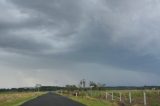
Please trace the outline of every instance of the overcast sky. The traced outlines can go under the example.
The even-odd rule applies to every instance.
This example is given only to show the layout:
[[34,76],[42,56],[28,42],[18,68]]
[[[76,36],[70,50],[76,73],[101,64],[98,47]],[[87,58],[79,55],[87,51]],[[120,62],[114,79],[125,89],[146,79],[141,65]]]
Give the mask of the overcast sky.
[[58,85],[63,86],[67,84],[78,84],[79,81],[84,78],[88,81],[93,81],[103,83],[109,86],[128,85],[134,85],[138,86],[149,85],[160,85],[160,28],[160,0],[0,0],[0,88],[9,87],[20,87],[33,86],[37,83],[44,85]]

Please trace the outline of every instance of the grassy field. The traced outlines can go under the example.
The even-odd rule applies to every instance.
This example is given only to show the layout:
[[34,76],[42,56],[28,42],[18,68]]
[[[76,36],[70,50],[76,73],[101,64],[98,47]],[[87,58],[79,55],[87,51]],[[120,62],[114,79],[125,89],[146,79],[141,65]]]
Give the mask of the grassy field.
[[[108,91],[111,95],[111,92],[114,92],[114,97],[115,101],[119,101],[119,97],[120,97],[119,93],[121,92],[122,102],[126,104],[124,105],[131,106],[144,106],[144,91],[146,94],[146,100],[147,106],[160,106],[160,94],[159,90],[122,90],[118,91]],[[132,102],[130,105],[129,100],[129,92],[131,93],[131,98]],[[111,97],[108,99],[111,100]]]
[[22,104],[27,101],[37,97],[45,93],[38,92],[40,93],[36,92],[6,92],[4,93],[0,93],[0,106],[18,106]]
[[[83,104],[87,106],[117,106],[119,105],[115,102],[110,102],[100,99],[95,98],[88,96],[77,96],[77,97],[70,94],[65,93],[61,94],[63,93],[57,93],[63,96],[65,96],[73,100]],[[85,93],[84,91],[83,93]]]
[[102,100],[90,98],[88,97],[83,98],[85,97],[72,97],[74,96],[70,97],[72,100],[79,102],[86,105],[87,106],[118,106],[118,104],[117,103],[113,103]]
[[[79,92],[78,97],[73,96],[72,93],[74,92],[69,92],[69,95],[67,95],[67,92],[64,92],[64,94],[65,94],[69,97],[76,101],[78,101],[82,103],[87,105],[88,106],[125,106],[144,106],[144,91],[146,94],[146,100],[147,106],[160,106],[160,91],[158,90],[107,90],[105,91],[85,91]],[[131,94],[131,104],[130,102],[129,95],[129,91]],[[112,101],[112,91],[113,93],[113,97],[114,99]],[[107,96],[107,100],[106,97],[106,91],[108,95]],[[120,99],[120,93],[121,95],[121,102]]]

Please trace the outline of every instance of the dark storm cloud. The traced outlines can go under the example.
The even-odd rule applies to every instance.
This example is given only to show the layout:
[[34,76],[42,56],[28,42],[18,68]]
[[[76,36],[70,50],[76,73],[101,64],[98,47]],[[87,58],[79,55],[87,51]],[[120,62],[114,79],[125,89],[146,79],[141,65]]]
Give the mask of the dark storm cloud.
[[[103,64],[109,64],[117,67],[141,70],[145,71],[146,69],[150,70],[156,66],[157,67],[158,60],[155,59],[155,64],[150,64],[150,60],[154,61],[154,57],[150,56],[150,53],[146,55],[141,55],[138,51],[137,55],[135,51],[141,49],[141,40],[136,40],[141,33],[142,39],[146,31],[152,34],[153,30],[149,31],[145,28],[140,26],[143,24],[136,25],[135,22],[140,22],[141,18],[138,13],[135,13],[144,6],[143,2],[139,2],[137,1],[133,2],[124,0],[122,1],[116,1],[104,0],[100,2],[96,1],[87,1],[89,2],[71,0],[67,1],[59,0],[49,0],[45,1],[41,0],[29,1],[15,0],[11,1],[20,12],[20,14],[26,14],[28,17],[21,22],[12,23],[11,26],[6,24],[8,26],[8,30],[12,30],[11,33],[17,31],[16,35],[22,30],[20,37],[14,36],[12,37],[11,35],[7,37],[2,36],[1,47],[7,47],[13,49],[18,49],[23,52],[26,48],[26,51],[38,51],[40,54],[49,51],[52,58],[58,58],[54,53],[56,51],[62,55],[58,59],[65,59],[69,60],[69,56],[73,61],[92,62]],[[147,4],[151,2],[145,2],[146,5],[144,11],[152,10],[146,6],[153,6],[151,5]],[[34,33],[35,29],[37,31],[43,30],[47,32],[47,33]],[[153,51],[142,47],[142,54],[147,50],[147,52]],[[22,38],[28,35],[24,33],[33,34],[28,38]],[[62,52],[65,48],[68,52]],[[28,32],[22,31],[27,28]],[[140,19],[133,19],[137,17],[140,17]],[[31,39],[32,35],[36,39]],[[49,40],[51,41],[47,43],[46,39]],[[39,37],[40,39],[47,38],[39,41]],[[54,44],[58,44],[56,48]],[[145,23],[150,25],[150,22]],[[141,27],[141,28],[137,29],[136,27]],[[146,43],[145,46],[150,44]],[[45,55],[43,56],[51,58]],[[140,29],[144,31],[143,33]],[[129,25],[133,24],[133,26]]]
[[[76,73],[80,74],[81,70],[89,70],[88,73],[92,73],[92,75],[86,74],[90,77],[96,75],[99,67],[99,76],[108,73],[104,70],[110,69],[109,74],[114,76],[120,74],[119,79],[121,79],[126,70],[128,75],[131,73],[138,76],[138,73],[146,72],[146,76],[150,73],[159,73],[158,69],[160,68],[159,63],[160,63],[159,59],[160,47],[159,38],[160,14],[156,11],[160,10],[160,3],[156,0],[141,0],[143,1],[135,0],[134,1],[128,0],[100,0],[87,0],[89,1],[82,0],[80,1],[70,0],[3,0],[0,3],[0,12],[2,13],[0,16],[0,49],[2,53],[0,56],[2,64],[8,64],[16,69],[19,68],[32,70],[30,72],[31,74],[33,70],[44,69],[49,74],[53,68],[55,73],[61,70],[60,72],[69,73],[75,73],[69,77],[77,76]],[[145,74],[142,79],[140,77],[139,80],[145,80]],[[81,65],[82,63],[84,67],[82,69]],[[80,77],[86,76],[82,74]],[[27,70],[22,72],[27,73]],[[115,68],[108,68],[113,67]]]
[[5,35],[7,36],[0,36],[0,47],[4,49],[13,51],[14,53],[14,49],[16,51],[17,49],[17,51],[21,50],[25,52],[35,52],[33,51],[37,52],[36,51],[38,52],[45,49],[49,49],[50,46],[44,43],[43,45],[43,43],[39,43],[33,40],[29,39],[21,38],[22,37],[9,36]]
[[[82,8],[83,10],[82,4],[81,2],[75,1],[74,0],[64,1],[59,0],[59,1],[50,0],[46,1],[41,0],[39,1],[25,1],[15,0],[13,1],[22,12],[25,12],[31,15],[31,21],[33,16],[35,18],[34,22],[36,20],[40,20],[36,22],[39,23],[40,23],[41,26],[43,26],[48,29],[49,28],[52,30],[56,29],[57,30],[61,29],[60,32],[63,33],[73,30],[73,32],[80,23],[81,23],[83,17]],[[67,36],[67,34],[61,34],[61,36]],[[38,24],[37,26],[39,26]]]
[[[23,2],[21,1],[16,0],[14,1],[10,1],[14,3],[13,8],[15,8],[15,13],[13,16],[13,20],[7,19],[3,19],[1,25],[1,30],[5,31],[8,34],[8,31],[10,35],[5,35],[4,33],[4,35],[9,37],[3,37],[3,32],[1,35],[1,40],[10,41],[11,41],[12,38],[12,42],[8,45],[16,45],[17,47],[22,45],[27,46],[29,44],[33,45],[33,47],[37,46],[37,49],[41,47],[47,49],[43,45],[53,46],[52,50],[53,49],[58,49],[64,46],[68,45],[70,38],[71,37],[75,34],[78,29],[79,25],[81,22],[81,18],[83,18],[83,16],[81,12],[81,8],[82,8],[79,3],[80,2],[70,1],[66,2],[60,1],[46,1],[48,2],[40,1],[32,1]],[[6,45],[3,41],[1,44],[2,46]],[[34,44],[36,41],[39,45]],[[12,43],[17,42],[17,44],[17,45]],[[19,40],[15,41],[13,41],[17,39]],[[14,47],[10,47],[13,48],[14,50]],[[9,0],[7,1],[10,2]],[[9,11],[8,14],[10,13]],[[19,35],[18,37],[16,36]],[[24,42],[22,41],[25,40]],[[34,40],[33,42],[31,41]]]

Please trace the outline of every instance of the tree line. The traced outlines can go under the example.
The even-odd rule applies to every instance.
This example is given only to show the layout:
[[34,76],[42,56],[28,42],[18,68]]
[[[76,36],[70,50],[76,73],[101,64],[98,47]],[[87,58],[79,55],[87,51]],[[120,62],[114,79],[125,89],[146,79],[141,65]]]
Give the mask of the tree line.
[[29,87],[13,88],[8,89],[2,88],[1,87],[0,92],[9,92],[7,91],[16,92],[21,92],[34,91],[32,92],[39,91],[50,91],[65,90],[71,91],[78,90],[138,90],[151,89],[155,90],[156,89],[160,89],[160,86],[106,86],[106,84],[101,83],[97,83],[93,81],[89,81],[88,83],[85,79],[84,79],[80,80],[80,81],[78,85],[69,85],[69,84],[63,87],[57,86],[43,86],[40,84],[36,84],[36,86],[34,87]]

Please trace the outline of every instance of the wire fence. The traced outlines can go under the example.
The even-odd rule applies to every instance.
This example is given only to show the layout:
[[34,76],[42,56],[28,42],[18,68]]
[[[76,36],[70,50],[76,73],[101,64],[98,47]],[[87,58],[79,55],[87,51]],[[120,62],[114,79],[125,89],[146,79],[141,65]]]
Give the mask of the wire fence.
[[[144,91],[140,90],[135,91],[137,90],[133,91],[109,91],[101,92],[97,97],[101,99],[104,99],[108,101],[113,102],[113,101],[118,103],[119,105],[124,106],[136,106],[134,105],[143,106],[160,106],[160,94],[158,90],[148,90]],[[90,96],[92,96],[91,94]]]
[[160,91],[158,90],[123,90],[107,91],[90,90],[86,90],[88,91],[79,91],[69,92],[70,95],[85,97],[95,98],[98,99],[107,101],[111,102],[115,102],[121,106],[160,106]]

